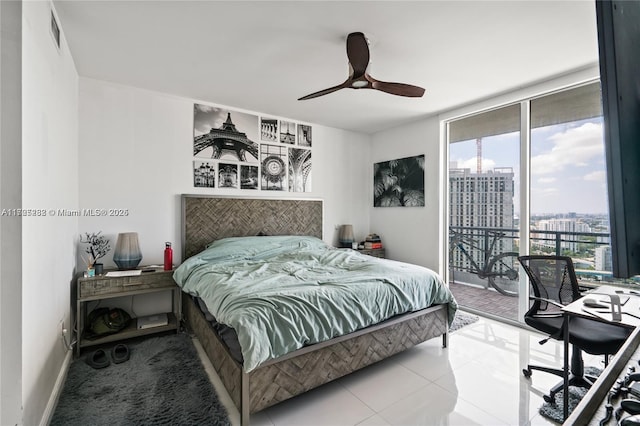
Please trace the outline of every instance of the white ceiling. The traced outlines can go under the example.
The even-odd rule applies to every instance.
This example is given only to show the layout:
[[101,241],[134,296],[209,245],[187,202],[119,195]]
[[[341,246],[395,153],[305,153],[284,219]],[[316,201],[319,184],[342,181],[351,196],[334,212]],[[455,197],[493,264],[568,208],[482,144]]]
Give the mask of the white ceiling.
[[[595,5],[593,1],[351,1],[310,2],[306,1],[78,1],[54,0],[61,25],[80,75],[288,118],[369,133],[398,125],[597,63],[598,59]],[[348,72],[345,44],[347,33],[362,31],[372,42],[372,75],[379,80],[409,83],[427,88],[423,98],[403,98],[372,90],[344,89],[326,96],[306,101],[297,101],[298,97],[344,82]]]

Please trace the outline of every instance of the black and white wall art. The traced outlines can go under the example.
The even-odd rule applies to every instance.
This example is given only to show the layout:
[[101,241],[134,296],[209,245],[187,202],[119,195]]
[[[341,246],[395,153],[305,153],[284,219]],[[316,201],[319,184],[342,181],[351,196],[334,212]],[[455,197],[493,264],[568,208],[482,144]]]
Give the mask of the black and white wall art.
[[258,166],[250,166],[240,165],[240,172],[241,176],[240,187],[242,189],[250,189],[257,190],[259,186]]
[[194,104],[194,156],[198,158],[205,158],[215,160],[240,161],[238,162],[258,164],[258,117],[253,115],[231,110],[199,104]]
[[308,125],[300,124],[298,126],[298,136],[297,140],[299,146],[308,147],[312,147],[312,127]]
[[218,106],[194,103],[193,146],[193,175],[194,187],[204,188],[306,192],[311,192],[311,170],[312,126],[287,120],[255,115]]
[[280,142],[287,144],[295,144],[296,138],[296,123],[288,121],[281,120],[279,124],[280,124]]
[[238,164],[220,163],[218,165],[218,179],[220,188],[238,188],[239,181]]
[[289,148],[288,155],[289,191],[292,192],[311,192],[311,169],[312,163],[311,150],[309,149]]
[[260,149],[261,167],[262,171],[261,178],[261,189],[264,190],[286,191],[287,157],[287,146],[261,144]]
[[261,133],[260,137],[261,141],[265,141],[271,143],[278,142],[279,138],[278,125],[278,120],[274,119],[266,118],[262,117],[260,123],[261,129]]
[[193,164],[194,187],[215,188],[215,180],[216,172],[215,167],[212,162],[200,161],[195,160]]
[[425,205],[424,189],[425,185],[424,179],[425,155],[410,157],[377,163],[374,164],[374,207],[419,207]]

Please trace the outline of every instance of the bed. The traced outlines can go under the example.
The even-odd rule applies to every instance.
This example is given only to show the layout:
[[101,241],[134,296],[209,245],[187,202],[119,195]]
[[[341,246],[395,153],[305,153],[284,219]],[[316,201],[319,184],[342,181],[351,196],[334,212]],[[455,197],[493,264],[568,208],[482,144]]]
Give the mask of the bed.
[[[334,336],[325,336],[319,342],[317,336],[306,335],[302,342],[292,347],[269,350],[268,356],[252,356],[253,352],[243,347],[244,360],[237,357],[217,331],[215,323],[208,321],[209,313],[203,312],[194,297],[184,297],[184,319],[187,326],[199,339],[226,389],[240,412],[242,424],[249,424],[249,415],[369,365],[437,336],[442,336],[443,346],[447,345],[448,327],[456,308],[454,297],[445,296],[444,302],[417,309],[411,308],[374,324],[354,325],[355,330]],[[207,300],[206,290],[186,284],[187,278],[200,279],[214,275],[224,276],[224,268],[238,272],[226,275],[243,275],[242,268],[228,263],[236,254],[236,247],[256,246],[257,235],[267,235],[263,241],[277,245],[275,263],[282,258],[295,257],[295,253],[287,251],[289,244],[300,244],[299,256],[317,261],[326,258],[344,270],[344,265],[357,265],[356,269],[369,268],[367,256],[345,250],[321,247],[323,207],[322,200],[284,200],[182,195],[183,220],[182,234],[183,266],[173,276],[188,294],[202,297],[210,309],[229,322],[251,316],[235,315],[235,307],[243,305],[236,300],[229,302],[233,309],[216,302],[231,296],[225,293],[223,299]],[[243,267],[253,268],[265,258],[266,251],[271,257],[273,250],[259,249],[249,257],[243,254]],[[243,345],[254,347],[264,347],[260,340],[247,340],[241,323],[234,323],[238,329],[238,336]],[[399,262],[376,259],[371,268],[383,267],[387,264],[403,267]],[[202,258],[215,258],[216,266],[204,265]],[[328,288],[347,289],[341,282],[333,282]],[[302,265],[292,276],[315,268]],[[272,341],[277,333],[262,333]],[[328,328],[342,330],[342,326],[331,324]],[[436,290],[450,294],[446,288]],[[307,308],[315,304],[307,303]]]

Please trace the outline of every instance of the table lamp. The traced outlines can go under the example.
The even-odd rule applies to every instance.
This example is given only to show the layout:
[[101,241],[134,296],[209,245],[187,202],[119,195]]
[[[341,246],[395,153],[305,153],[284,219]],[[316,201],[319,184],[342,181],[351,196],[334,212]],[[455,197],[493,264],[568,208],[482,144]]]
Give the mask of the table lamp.
[[355,239],[353,231],[353,226],[350,224],[346,224],[341,226],[339,234],[339,243],[340,247],[345,248],[352,248]]
[[136,268],[141,261],[142,257],[139,245],[138,236],[136,232],[119,233],[118,235],[116,245],[114,252],[113,259],[120,270],[132,269]]

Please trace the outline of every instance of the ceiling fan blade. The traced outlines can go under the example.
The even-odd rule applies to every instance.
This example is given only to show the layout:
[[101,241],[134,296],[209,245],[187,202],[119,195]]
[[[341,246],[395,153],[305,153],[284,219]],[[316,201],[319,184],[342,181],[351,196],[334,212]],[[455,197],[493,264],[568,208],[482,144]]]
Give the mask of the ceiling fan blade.
[[425,90],[424,88],[408,84],[400,83],[379,81],[371,77],[367,71],[369,64],[370,56],[370,52],[368,40],[362,32],[348,33],[346,46],[347,54],[349,61],[349,77],[346,81],[339,85],[310,94],[300,98],[297,100],[305,100],[314,98],[328,94],[344,88],[361,89],[376,89],[390,94],[407,97],[423,97]]
[[422,97],[425,91],[425,89],[421,87],[408,84],[391,82],[385,82],[373,79],[372,77],[366,76],[371,83],[371,88],[395,95],[407,97]]
[[346,48],[349,61],[353,70],[353,76],[357,78],[365,73],[370,59],[369,45],[365,36],[362,32],[355,32],[349,34],[347,38],[347,44]]
[[348,80],[343,83],[339,85],[329,88],[316,92],[310,94],[302,97],[297,100],[301,101],[299,100],[305,100],[314,98],[328,94],[344,88],[347,87],[350,80]]

